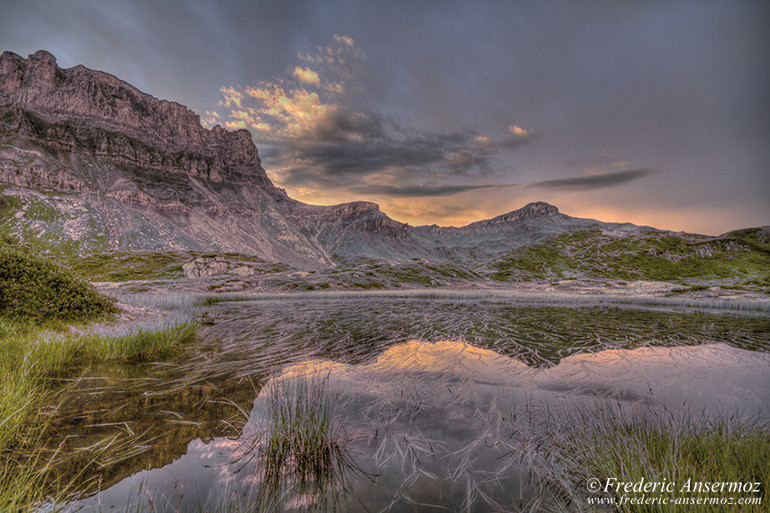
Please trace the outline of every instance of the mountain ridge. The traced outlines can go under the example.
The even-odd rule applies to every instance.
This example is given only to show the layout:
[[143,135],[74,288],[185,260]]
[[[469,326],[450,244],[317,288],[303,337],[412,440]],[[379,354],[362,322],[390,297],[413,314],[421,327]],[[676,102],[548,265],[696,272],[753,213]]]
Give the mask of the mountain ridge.
[[[70,247],[80,254],[120,250],[210,250],[252,253],[270,261],[287,262],[300,267],[329,266],[364,258],[461,260],[475,251],[462,245],[483,243],[492,234],[468,236],[475,230],[494,232],[488,227],[559,213],[557,208],[540,203],[461,228],[441,228],[453,232],[450,241],[438,241],[424,229],[391,219],[372,202],[352,202],[329,206],[308,205],[294,200],[272,184],[261,165],[257,148],[246,130],[230,132],[218,126],[208,129],[201,126],[199,116],[179,103],[158,99],[109,74],[79,66],[66,69],[59,68],[53,55],[41,49],[25,59],[9,51],[0,55],[0,180],[4,185],[5,203],[25,203],[5,224],[5,230],[25,240],[41,236],[49,248]],[[509,234],[496,240],[510,239],[504,250],[516,244]],[[37,210],[46,212],[28,220],[27,213]]]
[[569,217],[547,202],[534,202],[498,216],[459,227],[414,226],[389,218],[375,202],[357,201],[328,206],[308,205],[291,198],[268,178],[248,130],[204,129],[199,116],[179,103],[160,100],[107,73],[78,66],[66,69],[59,68],[53,55],[41,50],[25,59],[9,51],[0,54],[0,235],[9,235],[44,252],[70,259],[112,252],[178,252],[202,255],[211,252],[251,255],[261,261],[307,270],[368,265],[377,260],[400,265],[397,276],[421,274],[417,268],[404,271],[413,261],[434,262],[447,266],[441,271],[465,276],[470,268],[493,268],[508,275],[508,264],[517,260],[516,248],[544,243],[564,234],[593,230],[624,237],[637,232],[673,233],[650,228]]

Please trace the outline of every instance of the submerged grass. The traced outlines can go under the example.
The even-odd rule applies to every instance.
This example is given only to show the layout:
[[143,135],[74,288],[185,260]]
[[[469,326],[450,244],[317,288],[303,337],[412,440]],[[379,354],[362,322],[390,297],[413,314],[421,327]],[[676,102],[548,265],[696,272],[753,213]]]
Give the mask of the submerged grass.
[[26,511],[52,491],[46,470],[51,461],[44,457],[44,437],[51,411],[56,409],[56,399],[63,391],[56,378],[94,361],[116,360],[143,361],[167,354],[180,344],[191,339],[197,328],[196,323],[186,320],[136,328],[105,328],[77,333],[53,331],[0,319],[0,511]]
[[[770,431],[767,425],[757,422],[745,424],[728,419],[706,420],[687,417],[677,420],[665,419],[650,412],[628,415],[620,409],[599,407],[588,411],[572,412],[572,419],[558,418],[534,437],[534,442],[544,459],[535,467],[542,477],[561,488],[569,498],[569,506],[579,511],[597,510],[595,499],[603,497],[614,501],[611,510],[624,512],[689,511],[723,512],[730,511],[765,512],[770,498]],[[621,483],[650,483],[675,483],[663,492],[645,493],[640,490],[626,490]],[[631,498],[666,497],[668,504],[634,504]],[[736,492],[735,483],[750,485]]]

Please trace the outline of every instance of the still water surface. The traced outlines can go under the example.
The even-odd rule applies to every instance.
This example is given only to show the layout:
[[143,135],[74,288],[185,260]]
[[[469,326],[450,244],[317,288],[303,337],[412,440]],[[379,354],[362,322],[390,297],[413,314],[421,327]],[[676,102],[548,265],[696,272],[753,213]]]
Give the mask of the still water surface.
[[[520,457],[525,430],[537,430],[545,418],[595,409],[617,409],[617,415],[697,416],[700,421],[729,417],[736,421],[770,420],[770,319],[758,317],[603,308],[521,307],[494,300],[470,301],[372,298],[361,300],[347,298],[262,301],[217,304],[205,310],[200,346],[188,360],[174,365],[148,368],[142,376],[104,378],[107,369],[94,369],[94,385],[85,384],[72,410],[82,407],[77,401],[109,401],[82,425],[113,424],[124,432],[125,454],[106,464],[100,493],[68,505],[67,511],[200,511],[258,503],[261,486],[259,448],[275,395],[283,390],[277,383],[309,379],[321,383],[332,398],[335,429],[347,457],[347,475],[327,486],[324,497],[287,493],[277,510],[308,509],[356,511],[421,511],[429,505],[474,511],[494,511],[495,504],[511,509],[553,492],[537,479]],[[234,426],[218,437],[224,419]]]

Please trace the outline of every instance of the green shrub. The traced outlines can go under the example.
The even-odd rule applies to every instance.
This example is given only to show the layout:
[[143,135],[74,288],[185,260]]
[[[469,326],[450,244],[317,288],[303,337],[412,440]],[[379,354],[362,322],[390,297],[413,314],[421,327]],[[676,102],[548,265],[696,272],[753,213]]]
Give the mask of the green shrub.
[[51,262],[39,257],[27,254],[13,247],[0,247],[0,317],[37,321],[61,320],[66,321],[84,321],[115,310],[109,300],[96,292],[93,287],[69,274]]

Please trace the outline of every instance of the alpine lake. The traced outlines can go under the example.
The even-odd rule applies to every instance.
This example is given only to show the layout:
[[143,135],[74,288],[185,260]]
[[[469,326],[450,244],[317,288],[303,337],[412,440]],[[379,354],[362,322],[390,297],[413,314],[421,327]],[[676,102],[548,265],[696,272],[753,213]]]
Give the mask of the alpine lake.
[[[68,393],[52,416],[47,450],[57,455],[52,474],[79,491],[68,501],[42,504],[40,511],[92,512],[433,511],[576,511],[613,510],[594,499],[618,500],[622,496],[609,479],[677,482],[673,490],[646,496],[690,499],[710,495],[683,488],[688,469],[669,452],[678,450],[684,461],[729,439],[759,438],[760,447],[770,439],[770,319],[765,311],[742,311],[661,304],[601,304],[588,301],[535,302],[498,294],[440,294],[430,298],[418,295],[311,293],[237,298],[247,300],[203,302],[168,314],[192,316],[200,323],[195,338],[169,360],[140,364],[109,363],[79,368],[61,380]],[[731,500],[760,498],[766,507],[769,463],[753,478],[762,483],[759,491],[721,495]],[[704,481],[735,480],[731,475],[710,475],[698,455],[694,478]],[[705,443],[705,449],[688,449],[690,443]]]

